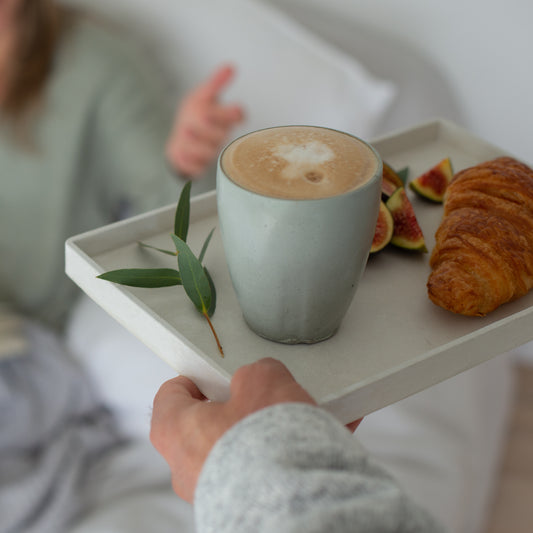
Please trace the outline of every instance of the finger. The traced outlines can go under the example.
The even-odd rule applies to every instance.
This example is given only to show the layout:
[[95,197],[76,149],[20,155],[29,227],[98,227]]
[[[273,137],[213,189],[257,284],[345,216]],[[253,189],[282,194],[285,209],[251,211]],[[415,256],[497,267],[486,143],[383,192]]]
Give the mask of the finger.
[[287,367],[280,361],[270,358],[266,358],[240,368],[235,372],[230,385],[232,401],[250,413],[260,408],[284,402],[302,402],[316,405],[315,401],[305,389],[299,385]]
[[[242,121],[244,114],[243,109],[238,105],[222,105],[215,103],[205,103],[199,104],[195,101],[189,101],[182,106],[174,129],[173,137],[193,137],[204,139],[220,144],[228,134],[231,128],[237,123]],[[183,139],[179,138],[179,142],[183,142]]]
[[220,144],[205,139],[201,139],[196,132],[202,128],[190,126],[181,130],[180,134],[170,139],[166,147],[166,156],[174,168],[181,173],[189,175],[193,177],[201,173],[215,160],[220,148]]
[[218,68],[202,85],[200,91],[203,98],[210,100],[216,100],[220,95],[223,90],[227,87],[234,77],[235,73],[234,67],[230,65],[225,65]]
[[194,124],[189,125],[184,132],[184,136],[188,138],[188,142],[192,143],[195,142],[201,142],[209,145],[216,150],[226,141],[228,134],[228,128],[224,126],[205,120],[207,121],[198,121]]
[[186,145],[182,146],[179,155],[181,161],[186,164],[196,163],[208,165],[212,161],[214,160],[218,152],[218,146],[213,146],[212,144],[197,140],[196,142],[187,143]]
[[176,394],[185,394],[185,390],[188,395],[190,395],[193,399],[200,400],[205,400],[206,398],[194,382],[189,378],[185,376],[181,375],[172,379],[167,382],[168,386],[171,387],[170,392]]
[[179,424],[176,423],[185,412],[193,406],[204,402],[206,398],[197,387],[194,382],[184,376],[179,376],[163,383],[156,394],[154,400],[151,420],[150,439],[155,448],[164,455],[165,448],[174,437],[167,436],[177,430]]
[[295,382],[294,378],[286,366],[280,361],[276,359],[268,357],[240,367],[233,375],[232,384],[234,383],[238,385],[241,382],[248,382],[257,375],[261,375],[262,381],[266,383],[274,382],[279,383],[283,381]]
[[363,420],[363,418],[358,419],[348,424],[346,424],[346,428],[351,432],[353,433],[358,427]]
[[154,399],[154,410],[158,407],[162,407],[166,405],[170,405],[175,409],[180,409],[198,401],[202,401],[206,399],[193,381],[184,376],[178,376],[162,384],[157,393]]
[[202,157],[201,155],[190,152],[185,152],[177,155],[174,160],[177,164],[177,166],[182,173],[194,177],[199,175],[206,171],[211,163],[212,159],[211,157]]
[[267,369],[271,372],[280,376],[294,380],[294,376],[293,375],[285,364],[279,360],[271,357],[267,357],[260,359],[249,366],[262,367]]
[[241,106],[234,104],[236,105],[220,105],[212,107],[207,114],[207,120],[212,124],[226,129],[242,121],[244,117],[244,112]]

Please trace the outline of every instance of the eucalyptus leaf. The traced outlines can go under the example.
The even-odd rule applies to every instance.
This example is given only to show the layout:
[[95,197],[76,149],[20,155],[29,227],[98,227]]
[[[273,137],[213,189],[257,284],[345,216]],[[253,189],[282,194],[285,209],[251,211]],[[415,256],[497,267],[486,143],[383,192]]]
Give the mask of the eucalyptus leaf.
[[407,182],[408,175],[409,171],[409,169],[410,168],[406,167],[402,169],[398,171],[397,170],[397,174],[403,183],[406,184]]
[[188,233],[190,213],[190,202],[191,180],[182,189],[175,214],[174,227],[174,234],[186,243]]
[[199,256],[198,258],[201,264],[202,263],[208,246],[214,232],[215,228],[213,228],[205,240]]
[[178,254],[178,264],[184,289],[198,311],[207,316],[209,310],[212,302],[211,286],[208,278],[199,260],[193,253],[185,242],[176,235],[172,235]]
[[216,309],[217,298],[216,295],[216,289],[214,283],[210,274],[207,268],[204,265],[204,271],[207,277],[211,290],[211,302],[210,307],[209,307],[207,312],[209,317],[212,317]]
[[177,252],[175,251],[171,251],[155,247],[151,245],[149,245],[140,241],[137,241],[139,245],[143,247],[152,249],[168,255],[175,256],[173,257],[177,256]]
[[212,291],[211,304],[206,314],[204,315],[212,332],[218,347],[220,355],[224,358],[224,351],[217,334],[215,329],[210,319],[210,317],[214,314],[216,307],[216,291],[214,283],[209,272],[205,266],[204,271],[207,277]]
[[106,272],[98,276],[98,278],[122,285],[145,288],[156,288],[173,286],[182,284],[182,280],[179,272],[175,269],[161,268],[145,269],[133,268],[131,269],[120,269]]
[[96,276],[101,279],[120,284],[136,287],[150,288],[167,287],[177,285],[183,285],[185,291],[199,312],[203,314],[212,332],[221,356],[224,357],[224,352],[210,317],[214,314],[216,306],[216,290],[209,271],[202,264],[208,246],[214,231],[214,227],[208,235],[203,245],[199,258],[195,256],[186,243],[189,226],[191,181],[183,187],[177,206],[174,219],[174,232],[171,236],[176,248],[175,252],[155,247],[139,241],[139,245],[176,257],[180,271],[166,268],[141,269],[137,268],[113,270]]

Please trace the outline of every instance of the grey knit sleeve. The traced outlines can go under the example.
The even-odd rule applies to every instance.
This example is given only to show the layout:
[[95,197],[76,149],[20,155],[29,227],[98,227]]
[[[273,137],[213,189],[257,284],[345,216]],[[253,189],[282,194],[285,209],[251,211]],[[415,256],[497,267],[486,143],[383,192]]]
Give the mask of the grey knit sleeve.
[[346,428],[324,410],[305,404],[292,403],[273,406],[249,416],[232,428],[218,441],[208,457],[200,476],[195,497],[195,515],[198,533],[315,533],[322,532],[333,533],[442,532],[440,528],[427,513],[416,505],[381,467],[374,463],[363,448]]

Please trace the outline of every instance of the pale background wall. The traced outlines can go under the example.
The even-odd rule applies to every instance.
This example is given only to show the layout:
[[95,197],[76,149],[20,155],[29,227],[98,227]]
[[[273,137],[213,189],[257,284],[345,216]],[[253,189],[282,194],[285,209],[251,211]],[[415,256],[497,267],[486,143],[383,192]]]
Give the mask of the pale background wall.
[[[387,31],[422,49],[443,71],[448,78],[463,107],[465,125],[475,133],[528,161],[533,163],[533,27],[533,2],[529,0],[450,0],[443,2],[432,0],[327,0],[328,7],[346,14],[377,28]],[[324,6],[324,0],[286,0],[292,3],[304,3]]]

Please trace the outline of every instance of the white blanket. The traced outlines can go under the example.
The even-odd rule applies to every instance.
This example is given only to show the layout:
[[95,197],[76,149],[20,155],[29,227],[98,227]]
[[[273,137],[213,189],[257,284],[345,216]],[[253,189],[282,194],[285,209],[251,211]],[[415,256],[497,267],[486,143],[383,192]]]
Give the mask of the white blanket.
[[26,343],[26,352],[12,357],[4,357],[0,364],[0,533],[60,533],[68,522],[87,510],[119,494],[123,495],[155,483],[168,487],[168,474],[162,464],[158,471],[161,475],[155,477],[140,469],[135,470],[139,458],[131,456],[133,448],[118,433],[116,424],[111,414],[95,396],[84,373],[68,355],[63,345],[54,334],[32,323],[24,322],[21,331]]

